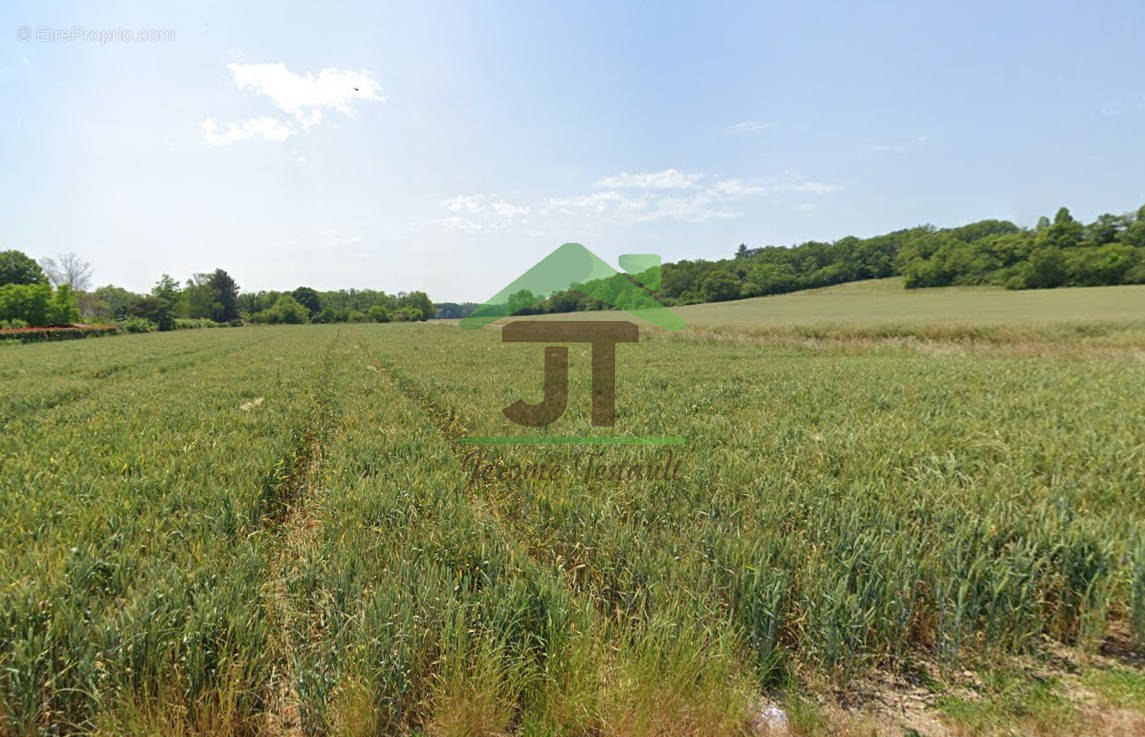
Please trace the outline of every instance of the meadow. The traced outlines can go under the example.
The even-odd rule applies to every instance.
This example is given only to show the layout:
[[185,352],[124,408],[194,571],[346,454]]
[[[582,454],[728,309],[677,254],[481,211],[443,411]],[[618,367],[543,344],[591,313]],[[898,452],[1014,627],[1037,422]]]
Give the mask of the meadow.
[[1139,323],[1145,319],[1145,285],[1014,291],[991,287],[904,289],[901,278],[891,278],[863,281],[769,297],[685,306],[675,309],[689,325],[717,325],[743,327],[822,324],[873,326],[896,325],[900,326],[952,323],[1019,326],[1063,323]]
[[[780,704],[797,734],[997,733],[1108,732],[1119,725],[1145,726],[1145,684],[1139,646],[1145,638],[1145,394],[1145,287],[1015,292],[985,289],[892,291],[888,281],[778,297],[678,308],[690,328],[678,334],[642,328],[639,344],[618,345],[616,425],[600,429],[589,422],[589,347],[571,344],[569,406],[563,417],[542,430],[509,424],[500,408],[541,397],[542,346],[501,343],[496,325],[472,332],[450,324],[285,326],[124,336],[96,341],[0,346],[0,734],[324,734],[714,735],[764,733],[760,707]],[[855,698],[890,680],[924,696],[918,712],[894,718]],[[625,468],[678,464],[673,478],[581,475],[587,462]],[[476,460],[501,468],[557,467],[557,478],[472,473]],[[583,439],[682,438],[682,445],[593,444]],[[580,444],[534,444],[573,436]]]

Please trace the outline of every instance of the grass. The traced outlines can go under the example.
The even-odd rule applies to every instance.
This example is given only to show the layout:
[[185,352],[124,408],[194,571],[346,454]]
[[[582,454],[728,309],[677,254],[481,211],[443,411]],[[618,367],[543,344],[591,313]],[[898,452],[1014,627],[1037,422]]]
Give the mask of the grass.
[[[774,296],[672,308],[690,328],[688,334],[801,339],[915,339],[935,341],[982,341],[1008,343],[1033,340],[1044,341],[1145,345],[1145,285],[1040,290],[1007,290],[995,287],[959,287],[905,290],[899,277],[846,284]],[[608,311],[545,316],[539,319],[611,319],[630,319],[623,311]]]
[[[885,339],[854,343],[793,341],[726,326],[723,334],[643,332],[640,343],[617,347],[617,426],[590,425],[588,347],[571,345],[569,406],[563,418],[541,430],[510,425],[500,408],[540,398],[541,347],[500,343],[495,327],[473,332],[442,325],[301,326],[170,333],[0,349],[0,690],[0,734],[337,734],[701,735],[745,732],[763,693],[786,701],[797,733],[831,731],[811,698],[925,656],[949,676],[978,661],[1040,652],[1047,640],[1093,651],[1112,621],[1145,623],[1143,514],[1145,365],[1133,351],[1107,351],[1059,323],[1013,320],[1009,330],[1041,330],[1072,350],[1031,355],[997,336],[991,353],[922,351]],[[1053,720],[1055,687],[1001,668],[985,699],[941,702],[951,722],[967,729],[1039,731],[1039,713]],[[567,471],[557,479],[472,475],[466,465],[472,437],[567,438],[682,437],[687,445],[480,445],[484,460],[500,466],[554,464]],[[1140,709],[1140,669],[1120,666],[1088,684],[1118,708]],[[662,463],[670,451],[681,469],[675,478],[584,477],[575,470],[589,460],[617,468]],[[1101,298],[1073,319],[1108,320]],[[836,299],[829,291],[774,300]],[[866,299],[888,299],[880,283]]]
[[901,278],[896,278],[848,283],[832,287],[761,298],[686,306],[674,309],[689,325],[704,326],[745,327],[828,324],[859,326],[960,324],[983,325],[1040,325],[1077,322],[1145,322],[1145,286],[1094,287],[1042,290],[1009,290],[991,287],[934,288],[908,290],[901,287]]
[[1082,683],[1095,691],[1107,702],[1117,707],[1134,709],[1145,714],[1145,674],[1139,670],[1116,666],[1092,668],[1082,677]]
[[1084,724],[1081,715],[1076,708],[1063,694],[1059,683],[1054,678],[1036,677],[1015,670],[1000,669],[986,671],[974,697],[945,697],[939,700],[938,707],[957,731],[968,735],[1021,734],[1053,735],[1080,732]]

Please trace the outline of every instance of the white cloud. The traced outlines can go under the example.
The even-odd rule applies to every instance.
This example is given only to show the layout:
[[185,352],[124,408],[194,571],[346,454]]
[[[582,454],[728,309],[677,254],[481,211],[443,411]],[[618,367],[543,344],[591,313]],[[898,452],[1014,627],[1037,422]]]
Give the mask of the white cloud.
[[210,145],[224,145],[256,138],[261,138],[272,141],[281,141],[291,136],[296,132],[293,127],[276,119],[264,116],[259,116],[240,123],[229,123],[225,131],[221,132],[213,119],[206,119],[200,123],[204,136],[205,141]]
[[842,186],[798,178],[794,179],[786,178],[781,180],[768,182],[748,181],[740,179],[727,179],[719,181],[711,185],[715,191],[729,198],[736,199],[750,197],[794,192],[821,195],[840,191]]
[[330,68],[323,69],[316,76],[310,73],[294,74],[282,62],[254,64],[228,64],[238,89],[255,91],[268,97],[282,110],[314,123],[321,119],[322,109],[333,109],[348,115],[352,112],[352,104],[355,100],[384,101],[378,85],[367,72]]
[[641,214],[647,207],[652,198],[646,195],[626,193],[613,190],[607,190],[588,194],[551,198],[547,199],[540,208],[541,214],[550,216],[555,215],[578,218],[590,218],[596,220],[625,221],[631,222],[638,220]]
[[732,125],[727,128],[727,133],[733,135],[745,135],[757,133],[775,127],[770,123],[766,123],[755,121],[748,121]]
[[458,195],[441,202],[440,205],[456,215],[454,217],[441,219],[436,222],[447,229],[474,232],[502,229],[511,225],[523,225],[528,223],[527,217],[532,209],[528,206],[516,205],[495,194]]
[[608,190],[572,196],[547,199],[539,209],[542,215],[556,215],[603,222],[611,222],[630,225],[665,220],[685,222],[700,222],[708,219],[734,217],[738,214],[726,204],[739,196],[728,197],[711,186],[685,193],[655,194],[641,192],[636,193],[613,190]]
[[[736,203],[750,199],[794,192],[817,195],[827,194],[841,190],[839,186],[790,176],[769,182],[731,178],[715,178],[702,174],[669,169],[650,173],[624,173],[602,178],[596,182],[596,191],[548,198],[536,205],[513,204],[494,194],[461,194],[440,202],[454,217],[433,220],[438,226],[471,233],[499,229],[529,222],[524,216],[535,216],[543,225],[554,226],[565,224],[572,218],[580,225],[609,223],[630,225],[660,221],[692,222],[739,217]],[[797,204],[796,209],[808,209]]]
[[480,233],[486,229],[484,225],[473,220],[461,217],[450,217],[431,220],[425,224],[429,226],[437,226],[445,230],[462,232],[470,234]]
[[767,187],[759,184],[732,178],[734,179],[726,179],[715,182],[711,187],[714,191],[722,195],[733,199],[766,194],[768,191]]
[[925,144],[929,141],[929,136],[921,135],[909,140],[891,144],[880,144],[868,146],[867,151],[874,153],[904,153],[912,149]]
[[814,203],[805,202],[803,203],[799,203],[793,206],[793,210],[800,212],[810,212],[814,211],[818,206]]
[[525,216],[529,213],[529,207],[513,205],[497,195],[485,194],[478,194],[474,195],[458,195],[442,202],[441,205],[454,212],[505,217]]
[[841,190],[842,186],[812,181],[801,181],[781,186],[783,191],[800,192],[816,194],[828,194]]
[[712,191],[708,190],[692,196],[676,196],[659,198],[652,205],[651,209],[638,215],[633,222],[650,222],[664,220],[687,222],[701,222],[712,219],[736,218],[740,213],[732,208]]
[[278,109],[291,116],[284,120],[261,115],[238,124],[230,123],[225,133],[219,133],[217,124],[210,117],[201,122],[206,142],[212,145],[226,144],[258,137],[278,142],[298,132],[305,132],[324,121],[326,112],[331,110],[352,116],[354,103],[361,101],[385,101],[378,85],[367,72],[329,68],[321,70],[317,75],[292,73],[283,63],[262,63],[258,64],[228,64],[235,84],[239,90],[256,92],[270,99]]
[[659,172],[632,174],[626,172],[602,178],[596,182],[596,186],[615,189],[651,189],[655,190],[670,189],[688,189],[695,187],[697,183],[705,175],[684,172],[671,168]]

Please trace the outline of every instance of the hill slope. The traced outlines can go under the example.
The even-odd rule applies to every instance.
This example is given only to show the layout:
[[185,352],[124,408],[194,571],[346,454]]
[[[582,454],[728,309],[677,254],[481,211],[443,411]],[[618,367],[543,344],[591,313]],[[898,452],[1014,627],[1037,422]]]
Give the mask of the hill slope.
[[[885,279],[861,281],[774,296],[673,307],[691,330],[704,329],[761,334],[794,334],[798,336],[861,335],[872,337],[908,336],[932,339],[985,339],[1004,342],[1028,338],[1051,339],[1101,338],[1101,342],[1145,345],[1145,285],[1012,291],[997,287],[955,287],[903,290],[900,276]],[[623,310],[530,316],[524,319],[635,319]]]
[[1005,325],[1071,322],[1145,321],[1145,285],[1138,285],[1018,291],[992,287],[954,287],[906,290],[901,287],[901,277],[850,283],[814,290],[727,302],[684,306],[673,309],[690,325],[738,327],[828,323],[846,325],[910,325],[946,323]]

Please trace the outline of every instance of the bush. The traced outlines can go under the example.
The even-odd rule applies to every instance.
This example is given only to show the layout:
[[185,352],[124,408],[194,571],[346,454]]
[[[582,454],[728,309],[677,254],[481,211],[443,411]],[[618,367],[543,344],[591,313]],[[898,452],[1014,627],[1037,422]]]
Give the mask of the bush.
[[435,309],[433,304],[426,293],[422,291],[413,291],[400,297],[397,304],[398,308],[409,307],[416,311],[418,316],[414,319],[421,321],[431,319],[435,314]]
[[1137,264],[1126,272],[1122,279],[1123,283],[1128,284],[1145,284],[1145,257],[1142,257]]
[[313,318],[313,322],[329,324],[347,321],[347,314],[343,311],[331,307],[327,307],[322,309],[318,315]]
[[11,321],[18,320],[32,327],[59,326],[71,325],[79,320],[79,311],[75,295],[67,285],[61,285],[54,293],[49,285],[40,283],[22,285],[18,284],[7,284],[0,287],[0,321]]
[[215,322],[207,318],[179,318],[175,320],[175,329],[179,330],[211,328],[224,327],[224,324]]
[[1140,260],[1139,249],[1119,242],[1103,246],[1075,249],[1066,257],[1066,266],[1070,283],[1075,285],[1094,286],[1122,283],[1124,277]]
[[158,330],[167,331],[176,329],[176,321],[172,312],[172,304],[169,300],[151,295],[138,298],[128,309],[127,314],[132,317],[142,318],[156,325]]
[[707,301],[715,302],[736,299],[740,297],[740,284],[734,275],[726,271],[715,271],[704,280],[702,288]]
[[241,327],[244,323],[242,319],[237,319],[226,322],[217,322],[208,318],[177,318],[174,322],[174,328],[178,330],[223,328],[230,327]]
[[79,321],[80,315],[76,297],[69,285],[60,285],[52,296],[47,305],[46,324],[54,326],[67,326]]
[[140,333],[151,332],[157,330],[157,325],[151,321],[141,317],[129,317],[121,323],[119,327],[127,333]]
[[18,285],[39,284],[46,284],[48,280],[39,264],[22,252],[14,250],[0,251],[0,285],[14,284]]
[[12,327],[0,330],[0,341],[41,342],[113,335],[119,331],[115,325],[74,325],[67,327]]
[[[250,316],[250,322],[268,324],[301,324],[307,321],[309,314],[308,310],[300,304],[289,294],[279,296],[272,307],[258,312]],[[243,321],[236,321],[241,325]]]
[[19,284],[7,284],[0,287],[0,320],[21,320],[32,326],[47,326],[49,306],[52,299],[52,292],[49,285],[41,283],[23,285]]
[[1060,248],[1049,246],[1043,246],[1032,253],[1030,258],[1023,268],[1021,281],[1025,288],[1051,288],[1061,286],[1066,282],[1066,269],[1065,260]]
[[397,309],[394,315],[394,319],[399,322],[409,322],[422,320],[422,311],[415,307],[409,306],[405,306]]

